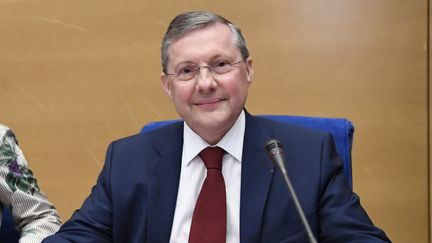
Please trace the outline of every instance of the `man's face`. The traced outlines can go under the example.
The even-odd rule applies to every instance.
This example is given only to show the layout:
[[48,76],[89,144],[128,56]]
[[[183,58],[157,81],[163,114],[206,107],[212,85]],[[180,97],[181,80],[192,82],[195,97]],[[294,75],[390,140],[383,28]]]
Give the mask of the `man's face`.
[[[175,75],[171,75],[161,74],[162,85],[165,91],[174,103],[177,111],[192,129],[209,143],[214,144],[218,142],[222,137],[233,125],[245,104],[248,88],[252,80],[253,73],[252,66],[252,61],[249,57],[245,62],[242,62],[233,66],[233,70],[222,75],[215,75],[206,68],[201,68],[197,75],[193,79],[186,82],[177,80]],[[205,66],[212,65],[220,61],[226,61],[233,63],[243,60],[239,50],[235,45],[233,35],[229,28],[225,24],[217,23],[206,27],[195,30],[189,33],[172,43],[168,51],[169,57],[167,68],[167,73],[173,73],[181,66],[185,64],[194,64],[200,66]]]

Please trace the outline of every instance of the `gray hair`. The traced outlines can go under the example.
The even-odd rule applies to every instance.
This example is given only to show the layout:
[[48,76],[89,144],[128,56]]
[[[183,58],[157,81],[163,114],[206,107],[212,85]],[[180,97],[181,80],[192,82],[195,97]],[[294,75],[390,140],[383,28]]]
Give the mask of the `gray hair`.
[[193,30],[203,28],[216,23],[221,23],[227,25],[233,34],[235,44],[239,49],[243,59],[247,59],[249,56],[249,52],[246,43],[245,39],[239,27],[229,21],[223,17],[217,14],[211,12],[203,11],[192,11],[188,12],[185,12],[178,15],[172,20],[166,32],[162,42],[161,49],[161,54],[162,68],[164,73],[166,73],[167,66],[169,57],[168,54],[168,50],[171,44]]

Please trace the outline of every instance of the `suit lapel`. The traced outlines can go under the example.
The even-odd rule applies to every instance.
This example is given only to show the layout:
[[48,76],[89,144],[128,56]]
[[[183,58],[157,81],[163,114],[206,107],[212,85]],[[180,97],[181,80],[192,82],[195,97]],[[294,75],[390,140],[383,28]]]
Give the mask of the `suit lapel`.
[[175,125],[164,130],[165,134],[161,134],[159,140],[155,144],[156,149],[160,156],[160,157],[151,163],[149,173],[149,197],[150,203],[149,208],[148,229],[147,242],[169,242],[174,214],[177,196],[180,173],[183,138],[183,123]]
[[261,227],[265,204],[270,187],[274,169],[272,164],[264,149],[265,143],[272,137],[264,132],[263,132],[256,119],[246,112],[246,127],[245,132],[242,165],[241,193],[240,214],[240,242],[245,243],[252,243],[259,242],[259,237],[261,234]]

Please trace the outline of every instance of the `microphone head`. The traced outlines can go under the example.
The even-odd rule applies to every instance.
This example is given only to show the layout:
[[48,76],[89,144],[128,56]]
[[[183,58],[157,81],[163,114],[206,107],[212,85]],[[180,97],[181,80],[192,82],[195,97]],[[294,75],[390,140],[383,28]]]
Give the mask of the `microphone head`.
[[265,148],[269,156],[272,161],[280,170],[283,174],[286,174],[285,163],[284,161],[283,150],[282,144],[277,140],[275,139],[270,139],[272,140],[268,141]]
[[280,153],[283,151],[283,147],[281,143],[276,139],[270,139],[266,144],[265,148],[266,150],[269,154]]

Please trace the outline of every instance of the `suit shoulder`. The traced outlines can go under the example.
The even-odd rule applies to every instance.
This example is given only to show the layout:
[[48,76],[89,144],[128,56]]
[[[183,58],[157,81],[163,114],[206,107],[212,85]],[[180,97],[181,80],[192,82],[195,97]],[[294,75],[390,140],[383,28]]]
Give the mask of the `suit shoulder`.
[[151,131],[145,132],[140,132],[140,133],[125,137],[116,140],[111,143],[117,146],[126,146],[137,145],[142,146],[154,144],[169,138],[175,135],[181,135],[183,130],[183,122],[176,122],[171,124],[160,127]]
[[266,130],[271,131],[273,133],[285,136],[296,137],[296,138],[301,137],[305,137],[313,138],[311,137],[321,138],[328,135],[329,133],[324,131],[296,124],[291,124],[287,122],[278,121],[263,117],[256,117],[257,120],[261,127],[262,127]]

